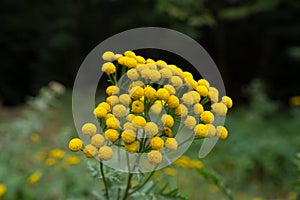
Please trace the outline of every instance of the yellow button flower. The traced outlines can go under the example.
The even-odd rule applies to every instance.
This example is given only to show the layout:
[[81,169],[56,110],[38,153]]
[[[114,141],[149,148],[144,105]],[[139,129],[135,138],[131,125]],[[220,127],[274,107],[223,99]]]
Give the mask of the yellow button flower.
[[144,111],[144,103],[138,100],[137,100],[133,102],[132,105],[132,110],[131,111],[135,113],[143,113]]
[[167,114],[163,114],[165,115],[162,115],[161,120],[163,122],[164,126],[169,127],[171,128],[174,124],[174,120],[172,116]]
[[190,106],[194,104],[195,102],[196,104],[196,101],[194,97],[191,93],[186,93],[184,94],[183,94],[182,98],[181,98],[184,103],[188,106]]
[[161,113],[162,109],[162,105],[160,104],[154,104],[150,107],[150,111],[152,114],[159,115]]
[[134,68],[131,69],[126,72],[128,73],[126,73],[128,78],[133,81],[138,80],[140,75],[139,75],[138,71]]
[[126,116],[127,112],[127,110],[125,106],[121,104],[118,104],[114,106],[112,110],[113,115],[116,117],[121,118],[125,116]]
[[61,159],[64,157],[65,153],[66,152],[60,149],[54,149],[52,150],[51,150],[49,154],[50,154],[50,156],[54,158]]
[[172,130],[168,127],[163,127],[162,132],[165,137],[172,137]]
[[98,118],[105,118],[106,114],[107,116],[107,111],[104,107],[100,106],[97,106],[94,110],[93,112],[95,117]]
[[150,147],[151,145],[152,149],[157,150],[162,149],[164,147],[164,143],[163,139],[162,139],[159,137],[153,137],[150,141]]
[[139,144],[138,141],[134,141],[134,142],[127,144],[129,143],[125,143],[125,149],[127,152],[134,153],[138,151]]
[[99,134],[95,134],[97,135],[92,136],[91,140],[91,144],[95,146],[95,147],[99,147],[104,145],[104,143],[105,139],[104,139],[103,135]]
[[198,103],[201,99],[201,97],[199,93],[195,91],[191,91],[187,94],[190,94],[193,98],[195,103]]
[[188,112],[188,110],[186,106],[182,104],[178,104],[180,105],[175,109],[174,114],[178,116],[184,117],[187,116]]
[[29,184],[33,184],[37,183],[40,179],[42,175],[40,172],[34,172],[33,174],[29,176],[27,180]]
[[156,93],[157,98],[158,98],[162,100],[168,100],[170,95],[167,89],[163,88],[159,88]]
[[134,114],[129,114],[126,116],[126,120],[130,122],[132,122],[132,121],[135,116]]
[[103,64],[102,67],[102,71],[106,73],[108,75],[112,74],[116,72],[116,68],[114,64],[110,62],[107,62]]
[[148,136],[153,136],[157,134],[158,133],[158,129],[157,125],[153,122],[147,122],[144,128],[145,134],[150,135]]
[[173,74],[171,69],[167,68],[163,68],[158,72],[160,73],[162,78],[168,78],[168,79],[172,77]]
[[156,96],[156,91],[153,87],[149,86],[148,86],[144,88],[144,94],[145,98],[146,98],[150,100],[154,99]]
[[92,136],[96,134],[97,130],[96,124],[95,126],[93,123],[85,123],[82,127],[81,129],[83,134],[89,135]]
[[134,125],[135,126],[139,128],[144,127],[146,125],[146,121],[144,117],[140,116],[135,116],[132,121],[132,122]]
[[153,82],[157,82],[161,79],[161,75],[160,72],[159,72],[156,70],[150,70],[148,75],[149,79]]
[[162,67],[166,67],[167,65],[167,63],[166,62],[162,60],[158,60],[157,62],[156,60],[156,64]]
[[198,115],[200,115],[204,110],[203,106],[201,105],[203,104],[198,103],[194,105],[194,113]]
[[83,146],[83,142],[78,138],[75,138],[71,139],[68,146],[71,151],[75,152],[79,151],[82,147]]
[[214,120],[214,115],[209,111],[205,111],[201,113],[200,116],[200,120],[204,123],[209,124],[213,122]]
[[130,94],[123,94],[119,96],[119,102],[125,106],[129,106],[130,105],[132,101],[130,96],[128,95]]
[[133,87],[130,91],[129,94],[131,97],[131,98],[135,99],[139,99],[140,98],[144,95],[144,91],[142,87],[138,86]]
[[114,61],[115,57],[114,58],[115,54],[114,53],[110,51],[107,51],[103,53],[102,58],[104,61]]
[[210,86],[209,82],[205,79],[201,79],[198,81],[198,85],[202,85],[206,87],[207,88],[211,87]]
[[105,135],[106,139],[112,142],[114,142],[119,138],[119,134],[117,130],[113,129],[108,129],[105,131]]
[[188,86],[189,87],[195,89],[196,89],[196,88],[198,85],[197,81],[194,80],[193,77],[185,77],[185,80]]
[[199,124],[195,126],[194,131],[195,136],[200,137],[206,137],[208,132],[207,128],[209,127],[205,126],[205,124]]
[[119,87],[118,87],[114,85],[110,85],[112,86],[108,86],[106,90],[107,95],[109,96],[119,94],[120,90]]
[[127,51],[123,54],[128,57],[135,58],[136,56],[136,54],[132,51]]
[[162,155],[159,151],[155,150],[153,150],[149,152],[147,156],[148,158],[148,160],[150,163],[155,165],[161,163],[162,159]]
[[110,118],[115,116],[114,115],[110,113],[108,113],[105,117],[105,123],[107,120],[108,119]]
[[184,124],[189,130],[190,128],[190,130],[194,128],[197,122],[196,121],[195,117],[191,116],[187,116],[187,117],[184,122]]
[[75,165],[79,163],[80,163],[80,157],[76,156],[68,156],[66,160],[67,164],[71,165]]
[[207,131],[207,137],[212,137],[216,135],[216,131],[217,131],[214,125],[212,124],[205,124],[206,127],[207,125],[207,129],[208,133]]
[[131,143],[135,141],[136,139],[136,135],[135,131],[134,131],[130,129],[127,129],[123,131],[121,135],[122,140],[126,143]]
[[111,95],[113,96],[110,96],[106,98],[106,102],[110,105],[113,106],[119,103],[119,100],[118,96],[117,96]]
[[225,140],[227,138],[228,134],[228,130],[223,126],[217,126],[216,129],[216,134],[220,139]]
[[170,80],[172,85],[175,87],[177,87],[182,86],[183,82],[181,78],[178,76],[172,76]]
[[177,150],[178,146],[178,144],[175,138],[167,138],[166,143],[165,141],[165,146],[169,149],[173,151]]
[[111,159],[113,155],[113,152],[111,148],[107,146],[104,146],[100,148],[98,154],[99,159],[102,160],[106,161]]
[[211,100],[211,101],[215,103],[216,102],[218,102],[219,98],[219,92],[216,88],[212,87],[209,87],[209,91],[208,95]]
[[7,188],[4,184],[0,184],[0,197],[4,196],[5,192],[6,194]]
[[145,64],[146,61],[145,60],[142,56],[136,56],[135,59],[136,59],[138,63],[143,64]]
[[177,108],[179,105],[179,99],[174,95],[170,95],[170,96],[167,102],[167,106],[170,108]]
[[106,102],[103,102],[99,103],[97,107],[102,107],[106,109],[108,113],[109,112],[111,111],[110,103],[109,105],[107,102]]
[[209,92],[208,93],[208,88],[206,86],[202,85],[198,85],[196,88],[196,90],[200,95],[205,97],[206,96],[207,96]]
[[116,129],[118,129],[120,125],[120,123],[118,119],[114,117],[110,117],[112,118],[108,118],[106,121],[107,128]]
[[227,111],[228,109],[226,105],[222,103],[215,103],[211,105],[212,111],[218,116],[226,116]]
[[124,65],[128,67],[129,68],[133,68],[137,66],[137,60],[135,58],[129,57],[126,56],[124,61]]
[[56,164],[56,160],[53,158],[49,158],[47,159],[46,159],[45,163],[47,164],[45,165],[52,166]]
[[164,88],[167,89],[170,95],[175,95],[176,93],[176,92],[175,88],[171,85],[167,84],[169,85],[164,85]]
[[124,122],[123,129],[123,130],[128,129],[132,129],[130,130],[136,131],[137,128],[133,125],[134,124],[130,122],[126,122],[125,124]]
[[229,108],[231,108],[233,104],[233,102],[231,98],[227,96],[223,96],[222,99],[222,103],[223,103]]
[[87,144],[89,145],[86,145],[83,151],[83,152],[87,158],[92,158],[98,153],[98,149],[94,146],[91,144]]
[[152,59],[148,58],[146,61],[147,65],[149,63],[154,63],[156,62]]

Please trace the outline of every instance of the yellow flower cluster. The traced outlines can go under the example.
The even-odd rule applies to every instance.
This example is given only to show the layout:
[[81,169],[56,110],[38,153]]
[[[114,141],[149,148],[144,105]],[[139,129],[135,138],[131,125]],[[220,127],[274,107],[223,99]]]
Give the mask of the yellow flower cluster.
[[191,159],[187,156],[181,156],[181,157],[177,159],[174,163],[176,166],[183,168],[191,169],[193,168],[198,169],[202,169],[203,167],[203,163],[199,160],[195,160]]
[[[155,61],[151,58],[146,59],[141,56],[137,55],[132,51],[127,51],[122,55],[108,51],[103,53],[102,57],[105,62],[102,66],[102,71],[108,75],[109,81],[113,84],[106,88],[106,99],[98,104],[93,111],[94,116],[99,120],[102,130],[97,130],[97,126],[91,123],[87,123],[82,126],[82,133],[90,137],[90,143],[83,147],[82,142],[75,138],[70,141],[69,145],[70,151],[78,151],[83,148],[83,152],[88,158],[97,156],[102,160],[108,160],[112,158],[113,154],[111,146],[123,147],[128,153],[147,153],[149,163],[157,165],[162,162],[163,158],[162,150],[171,151],[176,151],[180,144],[176,139],[176,135],[178,130],[178,123],[183,123],[184,127],[194,133],[196,137],[211,137],[215,136],[225,140],[228,134],[227,129],[214,123],[218,117],[224,117],[227,113],[228,109],[232,107],[232,101],[230,97],[226,96],[219,98],[219,91],[214,87],[205,79],[195,80],[192,74],[174,65],[161,60]],[[157,122],[151,121],[150,115],[156,116]],[[194,165],[200,168],[200,163]],[[120,83],[116,80],[123,81]]]

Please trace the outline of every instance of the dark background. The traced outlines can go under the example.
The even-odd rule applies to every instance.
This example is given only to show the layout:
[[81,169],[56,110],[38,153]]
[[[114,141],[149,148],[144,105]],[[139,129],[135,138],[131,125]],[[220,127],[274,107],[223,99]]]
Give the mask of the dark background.
[[143,0],[138,1],[104,0],[100,1],[90,0],[79,1],[75,0],[54,0],[46,1],[30,0],[26,1],[2,0],[0,4],[0,58],[1,62],[0,75],[0,101],[5,105],[14,105],[22,103],[28,96],[36,94],[39,88],[52,80],[59,81],[71,89],[78,69],[85,57],[94,47],[107,38],[119,32],[134,28],[148,26],[156,26],[174,29],[186,34],[195,39],[207,50],[216,63],[223,77],[227,92],[238,104],[247,103],[247,99],[243,91],[250,81],[257,78],[262,79],[266,87],[266,93],[274,100],[287,104],[289,97],[300,94],[300,85],[298,79],[300,72],[300,1],[294,0],[268,0],[262,1],[220,0],[216,1],[190,0],[157,1]]

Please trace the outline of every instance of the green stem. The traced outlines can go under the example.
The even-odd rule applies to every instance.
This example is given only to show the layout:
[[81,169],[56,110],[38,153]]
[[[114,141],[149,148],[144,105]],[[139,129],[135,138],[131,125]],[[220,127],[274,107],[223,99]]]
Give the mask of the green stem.
[[129,176],[128,177],[126,189],[124,195],[123,200],[126,200],[129,195],[128,191],[129,191],[131,183],[131,181],[133,174],[129,172]]
[[107,200],[109,200],[109,197],[108,188],[105,176],[103,169],[103,164],[100,160],[100,170],[102,178],[105,188],[105,193]]
[[155,172],[156,167],[147,178],[144,182],[135,189],[129,193],[127,194],[130,195],[131,195],[139,190],[146,185],[147,181],[148,182]]

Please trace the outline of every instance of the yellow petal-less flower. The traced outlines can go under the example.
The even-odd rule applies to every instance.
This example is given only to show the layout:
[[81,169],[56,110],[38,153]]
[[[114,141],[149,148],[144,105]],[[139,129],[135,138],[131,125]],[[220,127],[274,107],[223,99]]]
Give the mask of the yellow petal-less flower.
[[213,87],[209,87],[209,91],[208,95],[210,99],[213,103],[218,102],[219,98],[219,93],[217,89]]
[[126,73],[128,78],[133,81],[138,80],[139,76],[140,76],[137,70],[138,69],[133,68],[129,70],[128,69],[127,73]]
[[207,96],[209,92],[208,93],[208,88],[206,86],[202,85],[198,85],[196,88],[196,90],[200,95],[205,97],[206,96]]
[[178,76],[172,76],[170,80],[172,85],[175,87],[177,87],[182,86],[183,82],[181,78]]
[[104,61],[111,61],[109,62],[114,61],[115,57],[115,54],[114,53],[110,51],[107,51],[103,53],[102,58]]
[[80,163],[80,157],[76,156],[68,156],[66,160],[66,163],[70,165],[75,165],[79,163]]
[[201,79],[198,81],[198,85],[202,85],[208,88],[210,87],[210,83],[205,79]]
[[198,103],[194,105],[194,112],[196,115],[200,115],[204,110],[203,106],[201,105],[203,104]]
[[100,148],[98,154],[99,159],[102,160],[106,161],[111,159],[113,156],[113,152],[111,148],[112,147],[104,146]]
[[218,116],[226,116],[228,108],[227,107],[224,103],[215,103],[211,105],[212,111]]
[[112,85],[110,86],[108,86],[106,90],[107,95],[109,96],[119,94],[120,91],[119,87]]
[[147,65],[149,63],[154,63],[156,62],[152,59],[148,58],[146,61]]
[[132,110],[131,111],[135,113],[143,113],[144,111],[144,103],[138,100],[137,100],[133,102],[132,105]]
[[170,108],[177,108],[179,105],[179,99],[174,95],[170,95],[170,96],[167,102],[167,106]]
[[133,87],[129,92],[129,95],[132,97],[130,98],[137,99],[141,98],[144,94],[144,90],[143,88],[139,86],[137,86]]
[[205,126],[205,124],[199,124],[195,126],[194,131],[195,136],[200,137],[206,137],[208,132],[207,128],[209,127]]
[[66,152],[60,149],[54,149],[50,151],[49,154],[51,157],[58,159],[62,159],[64,157],[65,153]]
[[121,135],[122,140],[126,143],[131,143],[135,141],[136,139],[136,132],[130,129],[127,129],[123,131]]
[[233,104],[233,102],[231,98],[227,96],[223,96],[222,99],[222,103],[223,103],[229,108],[231,108]]
[[85,123],[82,127],[81,129],[83,134],[89,135],[92,136],[96,134],[97,130],[96,124],[95,126],[93,123]]
[[152,164],[156,165],[160,163],[161,163],[162,159],[162,155],[159,151],[155,150],[153,150],[149,152],[147,156],[148,157],[148,161]]
[[136,54],[132,51],[127,51],[123,54],[128,57],[135,58],[136,56]]
[[171,85],[164,85],[164,88],[167,89],[170,95],[175,95],[176,91],[174,87]]
[[153,82],[156,82],[160,80],[161,79],[161,75],[160,72],[159,72],[156,70],[150,70],[148,75],[149,79]]
[[205,111],[200,114],[200,119],[203,123],[208,124],[212,123],[214,121],[214,117],[213,113],[212,113],[209,111]]
[[157,98],[158,98],[162,100],[168,100],[170,95],[167,89],[163,88],[159,88],[156,93]]
[[172,116],[168,114],[164,114],[163,116],[162,114],[161,121],[163,122],[164,126],[169,127],[171,128],[174,124],[174,120]]
[[163,139],[162,139],[159,137],[153,137],[150,141],[150,146],[151,146],[153,150],[158,150],[163,148],[164,147],[164,143]]
[[126,116],[127,112],[127,110],[125,106],[121,104],[118,104],[114,106],[112,110],[113,115],[116,117],[121,118],[125,116]]
[[160,104],[153,104],[150,108],[150,112],[153,114],[157,115],[161,113],[162,109],[162,105]]
[[118,129],[120,125],[120,123],[118,119],[114,117],[110,117],[112,118],[108,118],[106,121],[107,128],[116,129]]
[[172,137],[172,130],[168,127],[163,127],[162,132],[165,137]]
[[107,62],[103,64],[102,67],[102,71],[106,73],[108,75],[112,74],[116,72],[116,68],[114,64],[110,62]]
[[128,129],[132,129],[130,130],[136,131],[137,128],[133,125],[134,124],[130,122],[126,122],[125,124],[124,122],[123,129],[123,130]]
[[126,116],[126,120],[130,122],[132,122],[132,121],[135,116],[134,114],[129,114]]
[[108,129],[105,131],[105,135],[106,139],[112,142],[114,142],[119,138],[119,134],[117,130],[113,129]]
[[134,153],[138,151],[139,144],[138,141],[134,141],[134,142],[127,144],[129,143],[125,143],[125,150],[130,153]]
[[184,122],[184,124],[188,129],[192,130],[195,126],[197,122],[195,118],[196,117],[191,116],[187,116],[187,117]]
[[83,144],[82,140],[78,138],[75,138],[71,139],[68,146],[71,151],[76,152],[80,150],[82,148]]
[[128,95],[130,94],[123,94],[119,96],[119,102],[125,106],[129,106],[130,105],[132,101],[130,96]]
[[107,111],[104,107],[100,106],[99,106],[95,108],[93,112],[95,117],[98,118],[105,118],[106,114],[107,116]]
[[148,86],[144,88],[144,94],[145,98],[146,98],[150,100],[154,99],[156,96],[156,91],[153,87],[149,86]]
[[153,122],[147,122],[144,128],[145,134],[150,135],[148,136],[153,136],[157,134],[158,133],[158,129],[157,125]]
[[205,124],[206,127],[207,125],[207,137],[211,137],[215,136],[217,131],[214,125],[212,124]]
[[179,106],[174,110],[174,114],[178,116],[184,117],[187,116],[188,112],[188,108],[184,105],[183,104],[179,104]]
[[133,68],[137,66],[137,64],[138,64],[136,59],[131,57],[127,57],[126,55],[124,62],[124,65],[128,67],[129,68]]
[[3,184],[1,182],[0,187],[0,197],[4,196],[5,192],[6,194],[7,188],[4,184]]
[[111,95],[113,96],[110,96],[106,98],[106,102],[110,105],[113,106],[119,103],[119,100],[118,96],[117,96]]
[[138,128],[144,127],[146,125],[146,121],[144,117],[140,116],[135,116],[132,120],[132,122],[134,125],[135,126]]
[[99,134],[95,134],[97,135],[92,136],[91,140],[91,144],[96,147],[99,147],[104,145],[104,143],[105,139],[104,139],[103,135]]
[[136,56],[135,59],[136,59],[138,63],[143,64],[145,64],[146,61],[145,60],[142,56]]
[[162,60],[158,60],[157,62],[156,60],[156,64],[162,67],[166,67],[167,65],[167,63],[166,62]]
[[165,146],[172,151],[173,151],[177,150],[178,146],[178,144],[175,138],[167,138],[166,143],[165,141]]
[[223,126],[217,126],[216,129],[216,134],[220,139],[225,140],[227,138],[228,134],[228,130]]
[[196,99],[194,97],[191,93],[187,93],[183,94],[182,98],[181,98],[183,102],[184,103],[188,106],[190,106],[196,103]]
[[158,72],[161,74],[161,78],[167,78],[168,79],[172,77],[173,73],[171,69],[167,68],[163,68]]
[[97,107],[102,107],[106,109],[108,113],[109,112],[111,111],[110,103],[109,105],[107,102],[106,102],[103,102],[99,103]]
[[42,175],[42,173],[40,172],[34,172],[33,174],[28,177],[27,181],[29,184],[33,184],[37,183],[40,179]]
[[92,158],[98,153],[98,149],[93,145],[91,144],[87,144],[89,145],[86,145],[83,151],[83,152],[87,158]]

